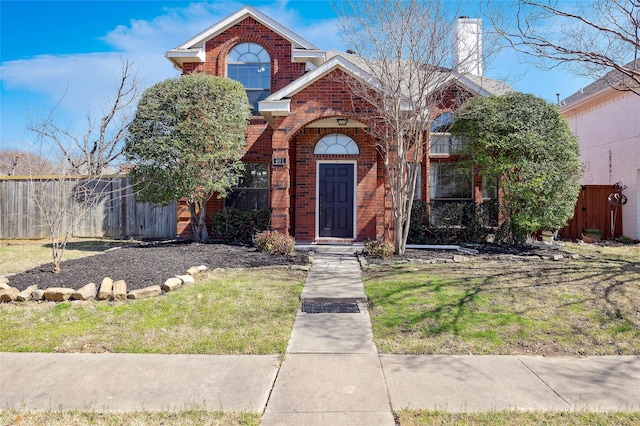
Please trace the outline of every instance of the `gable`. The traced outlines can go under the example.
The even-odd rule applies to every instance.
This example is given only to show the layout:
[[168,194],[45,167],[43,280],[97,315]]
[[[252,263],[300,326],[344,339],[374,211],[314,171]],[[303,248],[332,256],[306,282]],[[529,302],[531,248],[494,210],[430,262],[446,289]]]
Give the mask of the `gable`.
[[315,65],[320,64],[324,59],[324,52],[308,41],[278,23],[251,6],[246,6],[238,11],[208,28],[175,48],[165,52],[165,57],[173,63],[176,68],[182,69],[183,64],[189,62],[204,63],[206,59],[206,43],[241,22],[248,18],[252,18],[260,24],[282,37],[291,43],[291,56],[293,62],[309,62]]

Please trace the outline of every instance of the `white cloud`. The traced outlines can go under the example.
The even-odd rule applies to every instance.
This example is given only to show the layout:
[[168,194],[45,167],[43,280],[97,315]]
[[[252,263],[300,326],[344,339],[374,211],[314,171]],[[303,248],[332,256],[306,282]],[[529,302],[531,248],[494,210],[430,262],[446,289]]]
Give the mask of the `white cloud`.
[[[101,38],[111,48],[113,52],[58,55],[42,55],[31,58],[4,62],[0,68],[4,94],[2,118],[3,122],[2,141],[4,146],[17,145],[23,137],[24,123],[12,118],[18,114],[11,111],[15,106],[13,99],[20,98],[20,108],[28,107],[32,112],[37,109],[40,115],[48,112],[62,99],[58,112],[67,114],[65,121],[69,123],[81,122],[90,108],[96,114],[109,95],[114,93],[116,80],[119,75],[123,58],[134,62],[142,88],[179,74],[164,57],[164,52],[184,42],[245,5],[237,2],[217,2],[211,3],[197,2],[181,8],[166,8],[163,14],[151,20],[132,20],[113,29]],[[286,2],[276,2],[272,4],[255,6],[262,12],[312,43],[324,49],[343,49],[338,33],[337,19],[319,20],[304,18]]]

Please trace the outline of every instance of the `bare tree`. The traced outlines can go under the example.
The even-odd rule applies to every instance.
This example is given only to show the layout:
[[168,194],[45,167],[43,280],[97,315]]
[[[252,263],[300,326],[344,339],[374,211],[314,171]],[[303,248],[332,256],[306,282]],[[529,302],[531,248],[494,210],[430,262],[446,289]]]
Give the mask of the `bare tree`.
[[[102,116],[96,122],[89,113],[86,119],[87,127],[80,136],[57,125],[53,119],[57,105],[42,122],[29,128],[37,136],[37,155],[39,163],[52,162],[59,164],[55,176],[41,176],[38,169],[30,169],[29,189],[30,196],[38,208],[43,226],[47,228],[52,247],[53,272],[59,272],[62,258],[69,239],[74,233],[106,197],[112,198],[110,192],[112,187],[105,175],[110,172],[109,168],[122,155],[130,117],[128,107],[137,100],[138,84],[130,62],[124,60],[112,100]],[[125,188],[118,186],[118,194],[124,194]]]
[[[349,79],[348,84],[355,99],[360,99],[370,106],[368,128],[384,163],[388,193],[391,198],[392,228],[396,255],[404,253],[409,230],[409,225],[419,171],[419,164],[428,157],[429,144],[428,129],[437,112],[449,108],[462,101],[463,91],[451,97],[456,79],[462,74],[470,72],[481,74],[481,62],[476,61],[482,47],[477,44],[458,51],[452,41],[457,14],[452,3],[444,1],[390,0],[374,0],[363,2],[353,0],[344,2],[345,9],[339,12],[345,43],[357,49],[357,55],[347,57],[369,75]],[[456,66],[452,66],[452,57],[457,57]]]
[[47,160],[32,152],[16,149],[5,149],[0,151],[0,175],[11,176],[24,176],[49,174],[54,174],[56,169],[54,164]]
[[577,75],[593,78],[605,78],[612,87],[619,90],[630,91],[640,95],[640,4],[639,0],[609,0],[574,2],[519,0],[515,4],[516,20],[507,17],[506,12],[512,14],[513,10],[504,10],[502,2],[494,2],[491,8],[494,25],[511,47],[535,58],[537,65],[544,69],[550,69],[561,64],[566,66]]
[[133,69],[133,63],[127,60],[123,60],[122,65],[115,89],[115,94],[104,110],[102,116],[97,120],[89,112],[86,117],[86,128],[83,133],[79,135],[58,125],[54,119],[55,107],[51,112],[42,122],[30,126],[30,130],[42,138],[52,143],[64,159],[75,172],[91,176],[102,174],[122,156],[127,127],[133,113],[130,108],[137,100],[139,84]]

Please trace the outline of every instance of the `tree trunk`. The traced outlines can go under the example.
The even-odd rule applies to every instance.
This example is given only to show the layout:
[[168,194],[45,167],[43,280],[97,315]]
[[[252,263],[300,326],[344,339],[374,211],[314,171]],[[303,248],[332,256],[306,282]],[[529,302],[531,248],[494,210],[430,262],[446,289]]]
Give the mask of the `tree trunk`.
[[189,201],[188,204],[190,212],[190,220],[191,226],[195,241],[200,242],[205,242],[208,238],[208,234],[205,221],[206,217],[206,201],[203,202],[199,201]]

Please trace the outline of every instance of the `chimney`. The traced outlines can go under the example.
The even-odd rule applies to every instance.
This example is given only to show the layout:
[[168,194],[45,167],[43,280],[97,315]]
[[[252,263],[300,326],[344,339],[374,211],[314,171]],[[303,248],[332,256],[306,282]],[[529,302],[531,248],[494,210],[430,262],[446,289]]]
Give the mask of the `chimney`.
[[467,16],[462,16],[457,20],[453,30],[454,55],[453,57],[454,69],[461,74],[470,74],[476,76],[482,76],[483,72],[482,33],[482,23],[481,19],[475,18],[470,18]]

